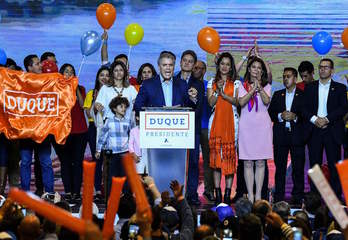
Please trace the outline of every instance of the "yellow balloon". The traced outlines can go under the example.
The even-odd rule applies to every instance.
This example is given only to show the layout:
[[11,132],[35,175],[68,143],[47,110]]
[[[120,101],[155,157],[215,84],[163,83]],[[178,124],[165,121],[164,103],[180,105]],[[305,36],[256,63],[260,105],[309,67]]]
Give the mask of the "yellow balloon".
[[141,25],[140,25],[136,23],[130,23],[126,28],[124,33],[127,44],[131,46],[135,46],[136,45],[142,41],[144,35],[144,31]]

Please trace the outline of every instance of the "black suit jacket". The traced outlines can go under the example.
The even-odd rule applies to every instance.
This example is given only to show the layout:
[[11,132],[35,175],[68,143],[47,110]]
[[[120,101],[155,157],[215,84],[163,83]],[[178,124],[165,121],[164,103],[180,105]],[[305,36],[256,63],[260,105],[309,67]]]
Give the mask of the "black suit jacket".
[[[196,89],[197,91],[197,99],[195,111],[195,130],[196,134],[200,134],[201,128],[201,119],[203,111],[203,102],[205,93],[204,86],[204,82],[197,79],[193,77],[192,73],[191,75],[188,82],[188,89],[190,89],[192,87]],[[184,81],[186,84],[186,81],[181,79],[181,71],[176,75],[176,79],[182,81]]]
[[303,117],[302,115],[304,103],[304,93],[300,89],[296,88],[294,98],[291,107],[290,111],[296,114],[297,118],[296,122],[292,121],[290,122],[291,130],[290,134],[291,136],[291,142],[288,141],[286,136],[287,136],[286,121],[279,122],[278,114],[286,111],[286,88],[275,92],[272,97],[270,105],[268,109],[268,112],[273,123],[273,145],[285,145],[289,144],[293,145],[300,146],[304,145],[303,124]]
[[[336,143],[340,145],[343,144],[344,138],[344,123],[343,119],[344,115],[348,112],[348,105],[346,91],[346,86],[340,83],[331,80],[328,97],[327,104],[327,117],[329,121],[328,128],[329,131]],[[303,114],[305,118],[306,122],[305,130],[308,138],[310,138],[313,131],[316,127],[310,120],[312,116],[317,115],[318,108],[319,94],[319,81],[314,81],[306,86],[305,91],[305,105]]]

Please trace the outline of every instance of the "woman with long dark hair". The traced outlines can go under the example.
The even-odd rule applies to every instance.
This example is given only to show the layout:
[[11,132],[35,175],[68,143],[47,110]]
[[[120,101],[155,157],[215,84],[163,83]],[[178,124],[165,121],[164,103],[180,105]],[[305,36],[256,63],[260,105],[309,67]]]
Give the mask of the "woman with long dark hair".
[[157,74],[157,73],[154,67],[151,63],[146,63],[142,64],[138,71],[137,78],[137,83],[136,87],[138,91],[143,81],[151,78],[156,76]]
[[[261,192],[264,179],[266,160],[273,158],[272,141],[272,123],[267,110],[270,101],[271,91],[271,86],[268,82],[268,78],[267,69],[264,62],[261,58],[255,56],[250,59],[245,73],[243,86],[239,87],[239,104],[241,107],[241,115],[239,125],[239,137],[238,141],[239,145],[239,158],[244,162],[244,177],[248,193],[249,200],[253,202],[257,200],[261,199]],[[254,195],[254,181],[256,184],[256,191]],[[254,175],[254,163],[256,169]]]
[[100,128],[102,125],[102,120],[98,119],[98,114],[94,108],[94,103],[102,86],[106,85],[110,85],[110,72],[109,67],[103,66],[97,71],[96,78],[94,88],[87,93],[84,104],[84,109],[85,109],[89,124],[88,131],[88,143],[90,147],[92,158],[96,163],[95,176],[95,184],[94,184],[96,196],[95,197],[97,201],[102,201],[103,197],[101,193],[102,171],[102,165],[103,161],[102,158],[96,159],[95,156],[96,149],[97,129],[98,125]]
[[[64,145],[60,145],[54,142],[53,145],[56,152],[61,163],[61,175],[64,187],[66,201],[70,201],[73,200],[77,202],[81,201],[80,191],[82,182],[82,164],[87,143],[87,136],[88,130],[83,109],[84,99],[86,95],[84,87],[78,85],[76,92],[76,102],[71,111],[72,127],[71,131]],[[67,79],[76,76],[74,67],[70,64],[63,64],[59,71]]]
[[222,195],[220,186],[221,180],[221,174],[225,175],[225,180],[226,184],[224,197],[224,201],[226,204],[230,204],[230,198],[233,179],[234,174],[236,171],[237,153],[236,149],[237,145],[238,121],[238,117],[237,108],[238,104],[237,97],[237,92],[240,82],[239,80],[236,80],[237,76],[234,59],[230,53],[224,52],[219,57],[217,61],[217,67],[215,79],[210,80],[207,86],[207,94],[208,102],[213,109],[213,112],[209,121],[209,137],[210,159],[210,165],[214,170],[215,201],[216,205],[222,202]]
[[110,77],[111,85],[107,86],[107,85],[102,86],[95,101],[95,109],[102,114],[104,120],[107,118],[111,118],[114,116],[111,110],[108,106],[112,99],[118,96],[127,98],[130,104],[129,108],[127,110],[125,117],[133,121],[134,123],[134,115],[132,112],[134,102],[137,95],[137,91],[133,86],[129,84],[127,71],[127,67],[124,63],[120,61],[116,61],[111,64],[110,69]]

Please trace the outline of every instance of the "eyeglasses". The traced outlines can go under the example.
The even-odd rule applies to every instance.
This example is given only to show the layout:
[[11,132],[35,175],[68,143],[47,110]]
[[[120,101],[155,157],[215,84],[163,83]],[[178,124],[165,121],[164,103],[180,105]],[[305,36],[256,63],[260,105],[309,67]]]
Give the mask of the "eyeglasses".
[[319,67],[318,65],[319,69],[323,69],[325,70],[332,69],[330,68],[332,67],[328,66],[319,65]]

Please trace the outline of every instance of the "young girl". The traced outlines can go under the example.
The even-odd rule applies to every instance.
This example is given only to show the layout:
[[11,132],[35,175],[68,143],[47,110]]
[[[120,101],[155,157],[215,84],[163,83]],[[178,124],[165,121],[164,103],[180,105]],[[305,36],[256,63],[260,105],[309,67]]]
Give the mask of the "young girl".
[[133,154],[135,159],[137,172],[140,174],[142,174],[146,173],[148,168],[147,159],[144,155],[146,154],[145,150],[140,148],[140,136],[139,121],[139,117],[136,117],[136,127],[132,128],[130,132],[129,145],[129,152]]

